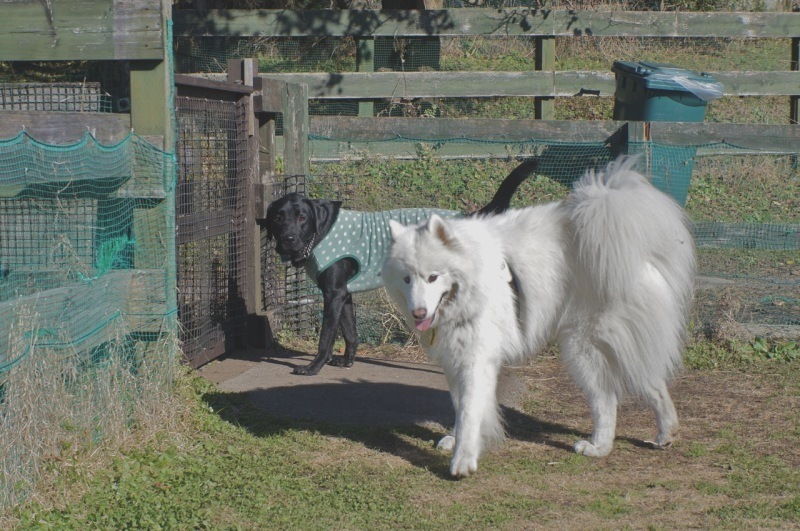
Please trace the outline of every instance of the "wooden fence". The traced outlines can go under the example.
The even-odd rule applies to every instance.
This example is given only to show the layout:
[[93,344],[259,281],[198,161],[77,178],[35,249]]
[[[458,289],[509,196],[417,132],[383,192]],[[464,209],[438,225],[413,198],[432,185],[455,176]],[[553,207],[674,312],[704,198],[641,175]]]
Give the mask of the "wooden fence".
[[[73,144],[88,132],[103,144],[116,144],[134,130],[148,142],[169,152],[174,146],[174,126],[170,114],[173,107],[171,78],[172,64],[168,27],[171,14],[171,2],[164,0],[56,0],[38,3],[12,1],[0,6],[0,61],[125,61],[129,66],[131,113],[96,112],[95,107],[67,108],[62,105],[4,105],[3,109],[28,109],[24,110],[0,110],[0,138],[14,137],[23,129],[36,140],[52,144]],[[144,286],[155,289],[175,276],[174,204],[167,200],[165,191],[124,187],[110,196],[112,201],[122,198],[134,207],[130,216],[130,229],[141,249],[163,249],[160,253],[136,257],[133,269],[112,272],[93,282],[42,290],[30,296],[13,298],[0,304],[0,315],[13,317],[23,306],[36,311],[42,323],[52,323],[74,340],[75,350],[88,350],[114,338],[113,334],[86,332],[120,315],[127,329],[155,334],[163,332],[163,319],[172,320],[171,312],[176,306],[175,284],[167,282],[163,292],[150,299],[144,298]],[[13,214],[25,201],[8,194],[4,198],[2,226],[7,235],[23,229],[30,220]],[[81,231],[75,241],[96,241],[96,231],[100,231],[96,209],[87,211],[87,219],[79,224]],[[32,246],[42,244],[29,236],[21,236],[9,243]],[[40,208],[35,214],[44,230],[55,232]],[[91,246],[87,246],[85,257],[90,268],[97,258]],[[89,300],[93,297],[103,302],[99,305],[79,307],[76,301]],[[97,204],[97,198],[93,197],[83,201],[91,206]],[[59,94],[51,94],[49,98],[59,104]],[[105,179],[107,175],[92,175],[87,178]],[[28,268],[38,274],[37,263]]]
[[[293,123],[317,138],[310,146],[298,146],[313,159],[337,158],[346,144],[351,156],[363,151],[369,143],[373,152],[401,157],[415,152],[411,145],[389,140],[400,138],[431,140],[461,138],[516,142],[535,138],[539,140],[602,141],[624,134],[636,141],[649,140],[679,145],[725,141],[755,150],[797,152],[800,148],[798,104],[800,97],[800,13],[703,13],[543,10],[524,8],[470,8],[433,11],[294,11],[274,10],[201,12],[178,10],[174,11],[175,35],[185,37],[219,36],[258,37],[354,37],[358,43],[358,72],[312,73],[263,73],[264,87],[271,79],[307,89],[307,98],[320,100],[519,97],[532,97],[536,103],[535,120],[376,118],[370,117],[309,116]],[[611,121],[554,121],[554,99],[587,94],[613,96],[615,89],[614,74],[608,71],[567,71],[556,69],[555,38],[585,37],[728,38],[787,39],[785,71],[729,71],[707,72],[723,84],[725,96],[788,96],[787,125],[647,123],[633,126]],[[455,72],[451,71],[373,72],[374,38],[427,38],[439,36],[524,36],[536,39],[536,68],[529,72]],[[447,146],[442,156],[492,156],[485,146],[462,144]],[[305,173],[308,166],[288,164],[286,172]]]

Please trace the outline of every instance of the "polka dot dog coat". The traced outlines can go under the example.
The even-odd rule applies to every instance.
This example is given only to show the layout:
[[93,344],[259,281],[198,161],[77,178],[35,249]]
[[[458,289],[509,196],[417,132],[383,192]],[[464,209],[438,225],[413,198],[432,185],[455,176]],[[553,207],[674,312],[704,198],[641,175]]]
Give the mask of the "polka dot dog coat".
[[367,212],[340,210],[338,217],[325,237],[313,250],[311,255],[306,262],[306,269],[310,278],[316,280],[317,276],[333,263],[343,258],[352,258],[358,263],[358,272],[347,282],[348,291],[352,293],[368,291],[384,286],[380,275],[383,263],[391,243],[391,236],[388,221],[392,219],[404,225],[416,225],[426,220],[434,213],[446,219],[461,216],[460,212],[440,209],[422,208],[408,208],[378,212]]

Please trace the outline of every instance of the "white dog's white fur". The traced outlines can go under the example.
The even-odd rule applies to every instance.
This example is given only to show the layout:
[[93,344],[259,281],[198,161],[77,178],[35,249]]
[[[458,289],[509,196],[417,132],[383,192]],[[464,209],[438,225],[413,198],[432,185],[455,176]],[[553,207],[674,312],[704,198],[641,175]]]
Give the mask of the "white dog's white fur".
[[394,244],[381,272],[390,295],[417,333],[429,357],[443,366],[456,414],[454,431],[440,441],[439,446],[454,450],[450,471],[456,477],[474,473],[482,450],[505,435],[495,392],[501,366],[536,352],[553,338],[558,340],[562,360],[588,398],[595,426],[590,440],[577,441],[574,451],[591,456],[605,456],[611,451],[615,435],[617,406],[625,391],[640,397],[655,411],[658,431],[654,444],[667,447],[678,433],[678,418],[667,388],[668,380],[680,365],[687,310],[692,294],[695,261],[694,244],[682,207],[649,184],[633,167],[635,160],[622,159],[610,164],[605,171],[589,171],[579,180],[566,201],[509,211],[496,216],[447,220],[435,216],[416,228],[390,224]]

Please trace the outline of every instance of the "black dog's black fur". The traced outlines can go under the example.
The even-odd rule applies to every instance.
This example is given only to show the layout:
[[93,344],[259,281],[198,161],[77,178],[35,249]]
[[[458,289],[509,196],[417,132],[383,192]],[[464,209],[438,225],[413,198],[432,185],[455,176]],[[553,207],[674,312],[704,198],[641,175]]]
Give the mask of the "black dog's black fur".
[[[302,375],[316,375],[325,363],[341,367],[349,367],[353,365],[358,344],[356,318],[351,294],[347,288],[347,281],[357,273],[357,264],[351,259],[342,259],[334,263],[318,275],[317,284],[323,295],[323,318],[318,350],[315,358],[309,365],[296,367],[293,372]],[[341,207],[341,201],[312,200],[295,193],[290,193],[271,203],[268,208],[266,217],[267,237],[276,239],[276,249],[279,254],[290,261],[294,267],[303,267],[313,248],[323,239],[336,219]],[[488,205],[468,215],[490,215],[503,212],[509,207],[511,198],[520,184],[537,169],[537,159],[529,159],[522,163],[507,176]],[[345,343],[345,352],[343,356],[333,356],[332,351],[337,329],[341,330]]]

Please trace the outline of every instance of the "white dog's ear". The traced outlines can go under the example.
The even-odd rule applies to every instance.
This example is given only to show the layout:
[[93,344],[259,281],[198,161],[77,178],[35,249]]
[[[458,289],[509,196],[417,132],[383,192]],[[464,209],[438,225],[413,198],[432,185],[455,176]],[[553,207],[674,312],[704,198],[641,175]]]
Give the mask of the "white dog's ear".
[[457,244],[456,240],[449,227],[443,219],[434,213],[428,220],[425,228],[438,239],[447,247],[455,247]]
[[404,225],[390,218],[389,223],[389,227],[390,231],[393,241],[398,241],[406,231],[407,229]]

